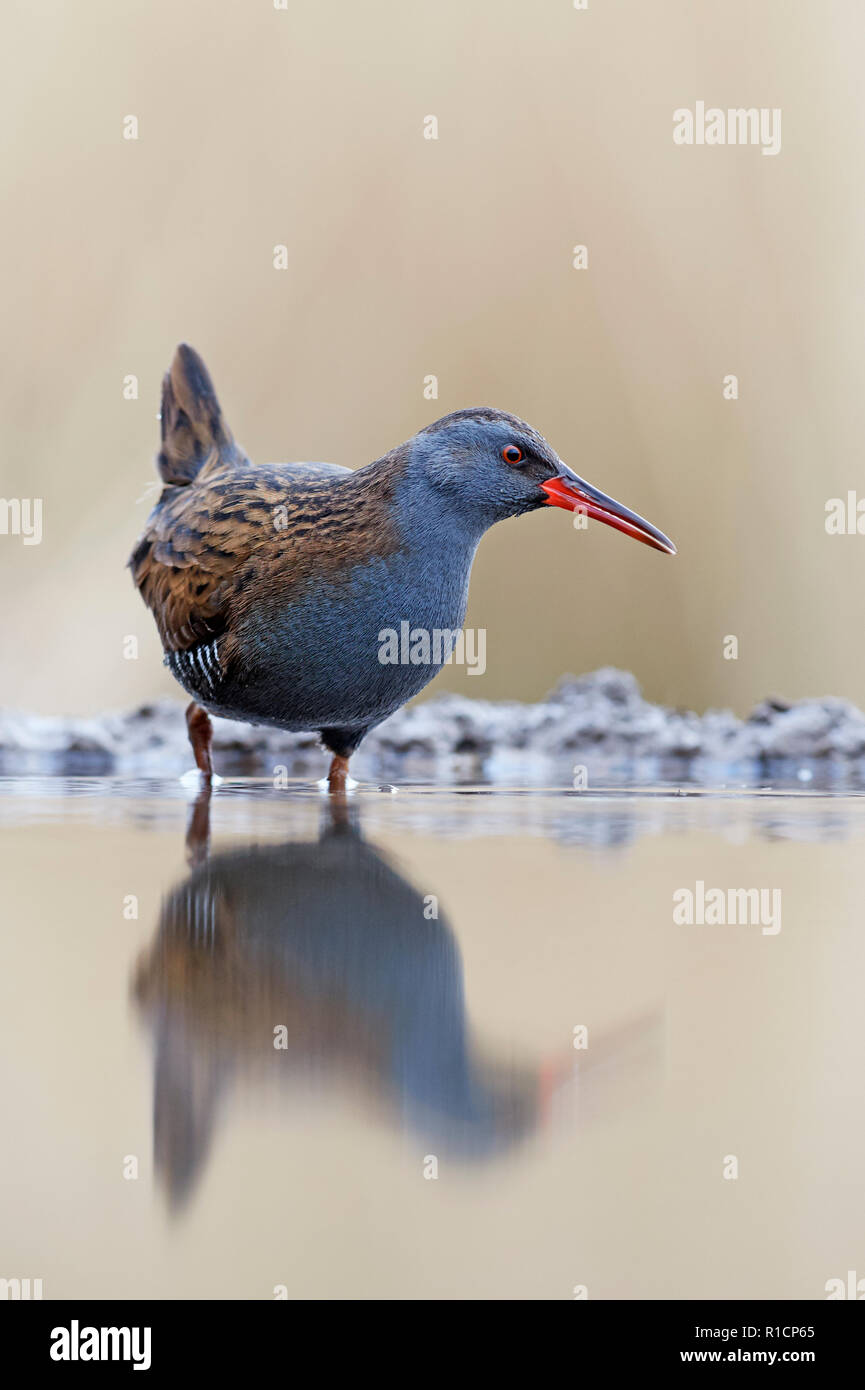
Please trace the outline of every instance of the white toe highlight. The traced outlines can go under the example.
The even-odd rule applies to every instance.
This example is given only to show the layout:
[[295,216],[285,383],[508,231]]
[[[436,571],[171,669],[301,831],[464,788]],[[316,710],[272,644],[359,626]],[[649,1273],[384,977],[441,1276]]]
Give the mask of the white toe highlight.
[[[341,789],[348,791],[355,789],[360,785],[358,781],[347,775]],[[317,788],[321,791],[330,792],[330,785],[329,780],[326,776],[316,783]]]
[[[197,768],[192,768],[183,774],[179,780],[182,786],[196,790],[200,788],[205,782],[204,774]],[[212,774],[211,779],[211,786],[217,786],[222,784],[224,779],[216,774]]]

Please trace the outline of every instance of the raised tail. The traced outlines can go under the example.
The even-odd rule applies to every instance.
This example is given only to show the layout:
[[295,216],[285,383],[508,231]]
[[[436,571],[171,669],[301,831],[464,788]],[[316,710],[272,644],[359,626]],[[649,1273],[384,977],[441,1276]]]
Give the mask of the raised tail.
[[165,483],[180,485],[191,483],[207,461],[218,457],[227,459],[237,452],[233,437],[225,422],[210,376],[202,359],[188,344],[179,344],[170,369],[162,381],[161,430],[162,445],[156,464]]

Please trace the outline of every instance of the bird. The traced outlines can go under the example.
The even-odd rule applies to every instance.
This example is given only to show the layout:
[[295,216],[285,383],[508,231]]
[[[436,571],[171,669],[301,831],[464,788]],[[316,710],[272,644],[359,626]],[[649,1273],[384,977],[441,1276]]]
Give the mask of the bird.
[[[213,776],[211,715],[294,731],[315,731],[332,757],[326,785],[338,793],[350,786],[349,760],[367,733],[422,690],[446,662],[464,623],[472,565],[479,542],[492,524],[551,506],[583,514],[668,555],[677,553],[673,542],[653,525],[573,472],[537,430],[515,415],[489,406],[459,409],[430,424],[380,458],[356,469],[322,462],[253,463],[233,438],[203,359],[182,342],[162,383],[161,446],[156,461],[163,488],[128,562],[137,589],[156,621],[167,667],[191,698],[185,720],[197,768],[208,782]],[[383,660],[382,634],[405,630],[449,634],[449,642],[431,643],[423,660]]]

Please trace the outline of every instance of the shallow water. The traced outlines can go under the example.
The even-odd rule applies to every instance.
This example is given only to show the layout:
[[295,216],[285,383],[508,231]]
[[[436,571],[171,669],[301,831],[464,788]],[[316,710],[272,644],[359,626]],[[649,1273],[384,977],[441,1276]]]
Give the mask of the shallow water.
[[[865,800],[845,796],[672,794],[669,789],[575,793],[532,787],[365,787],[335,807],[310,785],[230,780],[198,806],[175,780],[34,777],[0,779],[0,850],[6,914],[2,937],[4,1180],[0,1190],[3,1276],[43,1280],[44,1297],[271,1298],[279,1285],[293,1298],[572,1298],[578,1285],[592,1298],[825,1297],[826,1281],[865,1267],[862,978],[865,954],[859,887]],[[764,917],[732,926],[675,923],[673,893],[763,888]]]

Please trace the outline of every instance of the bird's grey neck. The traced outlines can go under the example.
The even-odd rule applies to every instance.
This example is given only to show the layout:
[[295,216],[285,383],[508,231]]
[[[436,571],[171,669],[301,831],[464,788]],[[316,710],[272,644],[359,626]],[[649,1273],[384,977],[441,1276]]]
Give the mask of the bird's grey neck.
[[482,507],[467,507],[464,500],[450,495],[421,475],[404,477],[397,499],[397,514],[399,527],[404,537],[414,545],[426,543],[447,549],[453,548],[473,554],[480,540],[495,518]]

